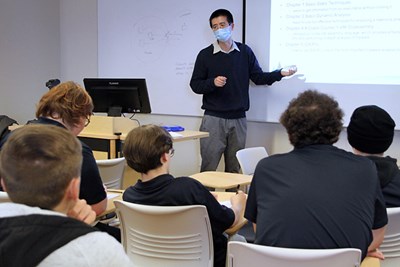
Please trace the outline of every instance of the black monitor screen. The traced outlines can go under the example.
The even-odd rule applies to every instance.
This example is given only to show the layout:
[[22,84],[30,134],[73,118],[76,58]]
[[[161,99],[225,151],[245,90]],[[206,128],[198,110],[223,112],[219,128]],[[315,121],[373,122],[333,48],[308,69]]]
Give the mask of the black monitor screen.
[[84,78],[84,84],[86,89],[93,101],[94,105],[94,112],[106,112],[112,116],[117,116],[121,113],[151,113],[151,109],[145,79],[132,79],[128,78],[124,79],[118,78]]

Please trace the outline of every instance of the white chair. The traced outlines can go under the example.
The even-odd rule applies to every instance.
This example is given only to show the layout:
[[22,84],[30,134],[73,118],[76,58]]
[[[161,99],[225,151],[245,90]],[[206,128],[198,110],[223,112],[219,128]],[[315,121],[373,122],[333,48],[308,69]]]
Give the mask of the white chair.
[[240,150],[236,152],[236,156],[240,165],[243,174],[249,175],[253,175],[257,164],[260,160],[268,156],[268,154],[265,148],[263,147],[251,147],[249,148],[245,148]]
[[381,250],[385,257],[385,260],[381,261],[381,267],[400,267],[400,207],[397,208],[387,208],[388,220],[388,224],[385,233],[384,239],[379,249]]
[[122,243],[127,254],[131,259],[135,266],[158,267],[170,267],[213,266],[213,243],[211,226],[206,208],[201,205],[177,206],[159,206],[141,205],[117,200],[114,201],[121,224],[121,235]]
[[[236,157],[240,165],[243,174],[249,175],[253,175],[256,167],[259,161],[264,158],[268,156],[267,150],[263,147],[251,147],[245,148],[240,150],[236,152]],[[244,236],[247,242],[253,243],[255,239],[255,235],[252,223],[249,222],[239,230],[239,234]],[[245,192],[249,192],[250,184],[244,188]]]
[[0,203],[8,202],[12,202],[11,201],[9,198],[7,193],[3,191],[0,191]]
[[97,165],[99,169],[100,175],[104,184],[105,184],[107,188],[114,189],[121,189],[122,187],[122,183],[125,166],[126,162],[124,157],[120,158],[100,160],[96,160]]
[[361,250],[353,248],[329,249],[299,249],[272,247],[234,241],[228,242],[228,267],[245,267],[249,266],[254,267],[262,266],[275,267],[356,267],[360,266],[361,256]]

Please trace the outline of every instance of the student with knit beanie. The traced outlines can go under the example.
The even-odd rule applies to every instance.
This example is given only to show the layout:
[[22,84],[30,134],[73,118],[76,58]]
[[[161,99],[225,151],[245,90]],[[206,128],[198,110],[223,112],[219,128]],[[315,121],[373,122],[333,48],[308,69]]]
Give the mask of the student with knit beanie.
[[384,152],[389,148],[392,143],[394,135],[395,122],[385,110],[375,105],[359,106],[352,114],[349,125],[347,129],[348,142],[353,148],[353,152],[358,155],[366,156],[375,163],[378,173],[383,194],[387,207],[400,207],[400,171],[397,165],[397,160],[388,156],[384,156]]

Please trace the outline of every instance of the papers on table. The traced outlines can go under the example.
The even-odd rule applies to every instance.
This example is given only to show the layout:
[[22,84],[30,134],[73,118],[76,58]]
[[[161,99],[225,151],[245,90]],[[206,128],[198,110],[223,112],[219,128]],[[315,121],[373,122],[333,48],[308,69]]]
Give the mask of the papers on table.
[[108,191],[107,195],[107,199],[112,199],[117,197],[121,194],[115,193],[109,193]]
[[225,206],[229,208],[233,207],[232,206],[230,201],[229,200],[227,201],[221,201],[219,202],[220,204]]
[[170,134],[172,138],[179,138],[183,137],[183,135],[176,132],[169,131],[169,135]]

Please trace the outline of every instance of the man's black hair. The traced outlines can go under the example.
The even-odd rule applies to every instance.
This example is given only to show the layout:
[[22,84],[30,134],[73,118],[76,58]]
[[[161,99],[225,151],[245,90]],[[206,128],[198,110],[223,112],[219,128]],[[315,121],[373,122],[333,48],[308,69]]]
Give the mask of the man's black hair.
[[225,9],[217,9],[219,10],[215,10],[211,15],[209,19],[210,26],[212,29],[212,19],[213,19],[220,16],[224,16],[226,17],[229,24],[229,25],[233,23],[233,16],[231,12]]

